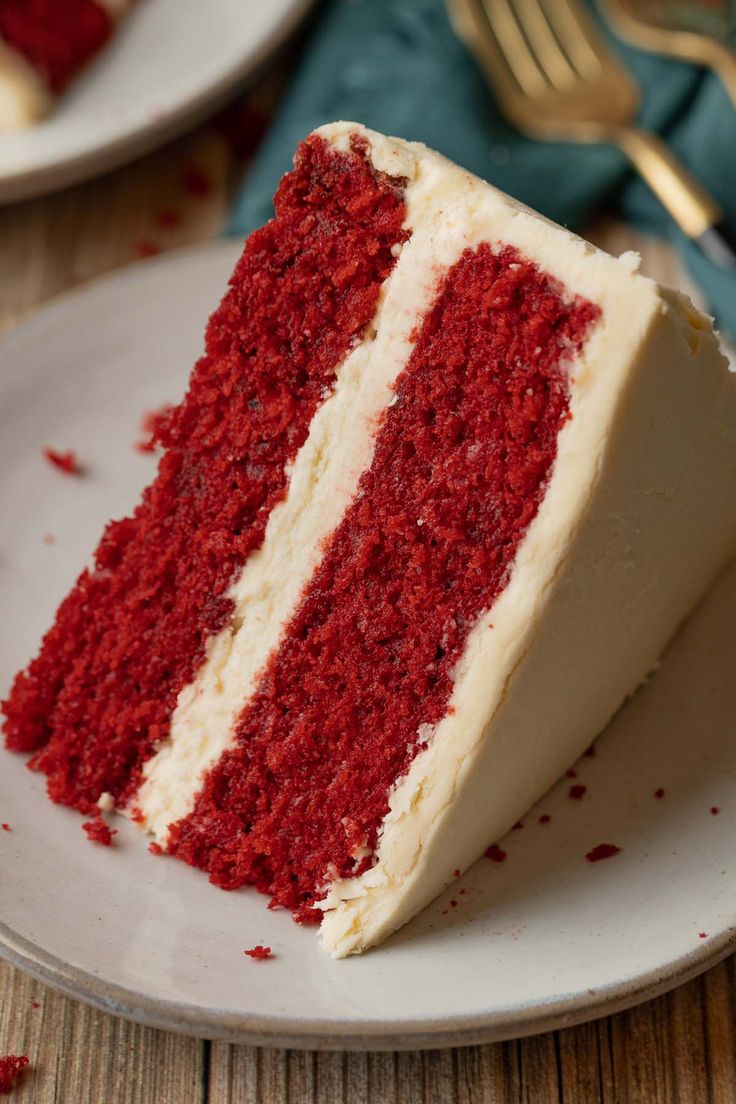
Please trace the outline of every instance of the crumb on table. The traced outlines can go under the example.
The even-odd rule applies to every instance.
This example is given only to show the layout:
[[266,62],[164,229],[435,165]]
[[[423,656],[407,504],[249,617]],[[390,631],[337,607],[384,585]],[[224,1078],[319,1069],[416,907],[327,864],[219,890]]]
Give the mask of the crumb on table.
[[0,1094],[9,1094],[15,1086],[18,1079],[29,1064],[29,1058],[25,1055],[18,1056],[14,1055],[9,1055],[4,1057],[0,1058]]

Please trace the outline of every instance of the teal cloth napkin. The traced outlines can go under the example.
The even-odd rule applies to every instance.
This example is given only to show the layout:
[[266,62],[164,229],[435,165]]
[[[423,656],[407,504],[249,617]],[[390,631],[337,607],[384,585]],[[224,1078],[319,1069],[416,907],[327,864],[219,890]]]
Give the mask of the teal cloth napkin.
[[[601,206],[616,207],[625,220],[674,242],[724,332],[736,338],[736,275],[718,269],[681,233],[644,183],[631,171],[624,157],[612,147],[529,141],[512,129],[497,110],[485,81],[450,26],[443,0],[329,0],[320,12],[289,90],[236,200],[229,227],[231,234],[245,234],[272,216],[271,198],[281,175],[288,169],[295,146],[310,130],[327,121],[347,119],[393,135],[423,142],[561,224],[580,230]],[[736,112],[717,78],[693,66],[628,48],[615,43],[642,90],[640,125],[659,132],[736,223]]]

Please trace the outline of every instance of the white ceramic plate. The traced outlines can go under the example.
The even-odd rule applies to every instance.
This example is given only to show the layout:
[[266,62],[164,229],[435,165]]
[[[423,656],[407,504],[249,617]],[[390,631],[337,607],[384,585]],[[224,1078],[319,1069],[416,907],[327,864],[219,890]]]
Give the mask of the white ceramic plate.
[[[21,758],[0,751],[0,818],[13,828],[0,834],[0,939],[4,956],[53,985],[108,1010],[163,1027],[228,1039],[314,1047],[419,1047],[500,1038],[546,1029],[619,1009],[671,987],[724,956],[734,946],[736,802],[736,569],[724,576],[672,646],[659,673],[622,712],[576,772],[588,789],[582,801],[569,799],[566,778],[503,844],[509,858],[501,864],[483,859],[441,899],[379,949],[358,958],[335,963],[321,954],[314,929],[299,928],[285,912],[268,912],[265,899],[250,890],[228,894],[209,885],[204,875],[170,859],[151,857],[136,830],[123,823],[111,850],[88,843],[78,815],[46,801],[42,778],[27,771]],[[133,450],[142,411],[179,396],[200,345],[204,321],[222,291],[238,249],[228,242],[140,264],[58,301],[0,342],[0,693],[33,651],[108,518],[130,509],[155,462]],[[83,479],[64,477],[40,458],[46,444],[76,450],[89,472]],[[622,853],[595,866],[585,861],[586,851],[602,841],[619,845]],[[242,951],[260,942],[274,948],[272,961],[251,961]]]
[[114,167],[173,137],[223,102],[233,87],[256,71],[294,28],[313,0],[194,0],[139,0],[110,43],[65,94],[49,118],[30,130],[0,136],[0,202],[22,199],[61,188]]

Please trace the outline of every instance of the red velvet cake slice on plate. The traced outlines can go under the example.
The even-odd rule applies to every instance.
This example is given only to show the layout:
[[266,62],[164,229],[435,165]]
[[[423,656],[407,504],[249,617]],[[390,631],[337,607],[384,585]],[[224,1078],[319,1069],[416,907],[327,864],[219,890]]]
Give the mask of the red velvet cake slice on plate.
[[116,22],[133,0],[0,0],[0,132],[25,128],[40,120],[82,67],[101,49],[113,33]]
[[635,257],[611,258],[422,147],[339,122],[307,137],[276,196],[276,219],[251,236],[207,335],[186,396],[158,432],[164,455],[134,515],[108,525],[93,560],[61,607],[36,659],[18,677],[5,707],[7,744],[47,775],[50,797],[88,814],[115,807],[152,835],[160,849],[202,869],[224,889],[252,885],[304,921],[321,919],[324,948],[339,957],[377,943],[422,908],[517,820],[576,759],[656,663],[666,643],[736,544],[736,387],[709,323],[685,298],[637,274]]

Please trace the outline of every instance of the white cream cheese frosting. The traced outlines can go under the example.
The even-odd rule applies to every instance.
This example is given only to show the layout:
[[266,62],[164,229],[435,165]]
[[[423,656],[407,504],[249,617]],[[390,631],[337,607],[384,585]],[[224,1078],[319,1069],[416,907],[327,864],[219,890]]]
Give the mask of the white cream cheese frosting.
[[41,76],[21,54],[8,46],[0,36],[0,133],[21,130],[33,124],[43,117],[48,111],[52,98]]
[[711,326],[685,299],[636,274],[636,257],[611,258],[419,145],[383,137],[352,123],[336,123],[317,132],[339,149],[356,133],[365,137],[375,169],[405,179],[406,228],[412,233],[383,289],[372,327],[339,368],[334,391],[317,413],[291,471],[287,495],[269,518],[265,540],[230,590],[235,608],[232,624],[210,642],[206,663],[178,700],[169,738],[145,767],[143,785],[134,801],[145,827],[165,846],[169,825],[191,810],[205,774],[233,741],[233,728],[318,562],[322,546],[341,519],[371,458],[381,411],[392,401],[394,383],[410,357],[412,332],[431,304],[438,281],[466,249],[484,242],[512,246],[567,289],[599,305],[601,317],[571,369],[571,418],[559,434],[557,457],[543,501],[519,548],[506,588],[474,628],[453,676],[452,710],[432,732],[427,746],[392,791],[373,866],[365,874],[324,887],[322,937],[325,948],[336,956],[362,951],[408,920],[522,815],[582,751],[654,665],[667,640],[736,544],[736,385],[719,353]]

